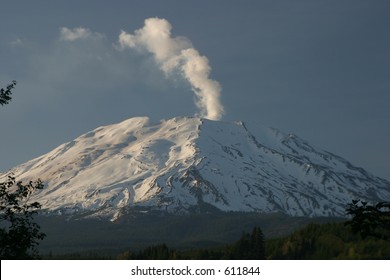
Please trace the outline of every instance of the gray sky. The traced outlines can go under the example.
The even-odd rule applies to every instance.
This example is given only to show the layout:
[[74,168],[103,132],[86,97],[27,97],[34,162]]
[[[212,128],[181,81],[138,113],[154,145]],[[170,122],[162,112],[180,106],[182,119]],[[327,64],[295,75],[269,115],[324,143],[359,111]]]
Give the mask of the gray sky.
[[[209,78],[219,82],[222,87],[221,102],[225,110],[222,121],[242,120],[251,127],[258,123],[296,134],[316,146],[337,154],[379,176],[390,179],[390,32],[390,1],[343,0],[271,1],[196,0],[136,1],[125,0],[95,1],[74,0],[58,1],[1,0],[0,19],[0,87],[4,87],[12,80],[18,80],[11,103],[0,109],[0,170],[5,171],[9,168],[45,153],[63,143],[99,126],[117,122],[134,116],[149,116],[156,120],[182,115],[194,115],[198,113],[190,83],[178,75],[166,76],[149,52],[132,49],[121,49],[118,42],[121,31],[131,34],[144,26],[144,20],[151,17],[165,18],[172,26],[172,37],[186,37],[202,56],[206,56],[212,69]],[[83,28],[85,37],[72,41],[64,39],[61,27],[75,32],[75,28]]]

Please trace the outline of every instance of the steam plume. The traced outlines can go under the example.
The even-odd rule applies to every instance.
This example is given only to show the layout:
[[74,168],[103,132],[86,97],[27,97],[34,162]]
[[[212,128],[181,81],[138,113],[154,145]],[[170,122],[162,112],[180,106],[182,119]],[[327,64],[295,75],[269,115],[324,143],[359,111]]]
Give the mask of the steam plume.
[[154,58],[161,70],[168,74],[176,70],[190,83],[197,98],[197,106],[200,110],[200,116],[214,120],[218,120],[222,117],[224,110],[220,100],[221,87],[219,83],[209,78],[211,69],[208,60],[205,56],[201,56],[197,50],[193,48],[191,42],[182,37],[171,37],[171,32],[172,26],[167,20],[158,18],[150,18],[145,20],[144,27],[135,31],[134,34],[129,34],[124,31],[122,31],[119,37],[119,43],[122,48],[128,47],[141,50],[145,49],[154,55]]

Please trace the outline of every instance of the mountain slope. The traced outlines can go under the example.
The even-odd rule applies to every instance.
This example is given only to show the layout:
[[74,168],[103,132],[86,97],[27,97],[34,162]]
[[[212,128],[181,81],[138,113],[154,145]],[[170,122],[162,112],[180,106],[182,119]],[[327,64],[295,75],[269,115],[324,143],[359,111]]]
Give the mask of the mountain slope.
[[109,217],[113,219],[135,207],[145,209],[161,210],[176,213],[196,211],[208,211],[216,208],[223,211],[236,211],[281,212],[295,216],[340,216],[344,214],[345,205],[355,198],[372,201],[390,200],[390,182],[372,175],[335,155],[312,147],[306,142],[292,134],[284,134],[274,129],[260,127],[252,133],[240,122],[232,123],[193,118],[175,118],[153,123],[146,117],[128,119],[120,123],[98,128],[56,148],[47,154],[16,167],[12,171],[19,180],[40,178],[48,185],[34,197],[42,204],[44,209],[58,213],[95,215]]

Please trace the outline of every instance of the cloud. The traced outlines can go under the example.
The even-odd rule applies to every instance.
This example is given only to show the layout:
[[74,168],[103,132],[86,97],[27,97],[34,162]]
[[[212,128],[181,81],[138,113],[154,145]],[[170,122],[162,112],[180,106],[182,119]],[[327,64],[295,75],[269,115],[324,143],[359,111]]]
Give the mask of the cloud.
[[176,70],[190,83],[197,98],[196,104],[200,111],[201,116],[209,119],[218,120],[222,117],[224,110],[220,100],[221,92],[221,87],[218,82],[209,78],[211,70],[207,57],[200,55],[198,51],[194,49],[190,41],[182,37],[172,37],[171,32],[172,26],[167,20],[158,18],[150,18],[145,20],[144,27],[135,31],[133,35],[122,31],[119,36],[119,43],[122,48],[129,48],[141,50],[146,50],[154,55],[154,59],[167,76]]
[[42,100],[49,97],[50,101],[59,100],[68,96],[89,96],[98,95],[102,91],[108,91],[118,80],[128,78],[121,72],[128,71],[127,64],[121,62],[120,58],[114,54],[119,53],[112,47],[112,43],[106,37],[88,29],[80,27],[75,29],[64,27],[57,29],[58,33],[51,39],[49,43],[23,42],[25,46],[14,51],[15,58],[19,71],[15,79],[21,82],[18,84],[19,90],[24,85],[29,84],[30,88],[36,89],[36,93],[31,98],[39,96]]
[[64,41],[74,41],[79,39],[86,38],[90,37],[92,34],[90,30],[85,28],[80,27],[76,28],[70,29],[66,27],[62,27],[61,29],[60,27],[60,39]]
[[23,45],[23,43],[21,39],[20,38],[16,38],[16,39],[10,42],[9,41],[9,45],[12,47],[15,47]]

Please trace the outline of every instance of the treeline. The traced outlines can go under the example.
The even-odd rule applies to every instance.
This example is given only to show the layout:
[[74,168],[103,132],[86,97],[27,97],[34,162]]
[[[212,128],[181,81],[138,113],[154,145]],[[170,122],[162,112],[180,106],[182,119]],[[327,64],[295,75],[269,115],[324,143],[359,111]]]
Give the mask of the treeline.
[[266,259],[308,260],[313,259],[317,260],[326,259],[390,259],[390,242],[383,239],[372,237],[363,238],[360,233],[354,231],[350,224],[342,223],[335,223],[331,224],[310,224],[300,230],[296,231],[287,237],[269,240],[266,243]]
[[255,227],[251,234],[243,234],[240,240],[232,245],[214,249],[201,249],[188,251],[183,253],[169,250],[166,246],[150,247],[134,255],[128,253],[119,257],[145,259],[160,257],[157,252],[166,250],[165,258],[214,259],[288,259],[292,260],[327,259],[390,259],[390,202],[380,202],[372,205],[360,200],[354,200],[346,207],[346,212],[353,218],[349,221],[341,223],[310,224],[301,229],[294,232],[286,237],[273,239],[265,241],[260,228]]
[[164,243],[139,250],[135,249],[125,251],[119,254],[111,255],[101,255],[93,252],[86,254],[77,254],[57,256],[51,256],[47,258],[76,259],[105,259],[110,258],[144,260],[163,260],[200,259],[205,260],[234,259],[238,260],[253,259],[268,259],[307,260],[314,259],[318,260],[327,259],[390,259],[390,203],[381,202],[373,205],[355,199],[345,210],[352,218],[346,222],[318,223],[312,223],[284,237],[265,239],[262,230],[257,226],[249,233],[243,232],[240,238],[235,242],[225,245],[220,245],[205,247],[205,244],[196,246],[191,249],[179,249],[169,247]]
[[353,231],[351,226],[345,223],[329,223],[327,224],[310,224],[286,237],[274,239],[265,240],[260,228],[254,228],[251,234],[243,233],[242,237],[234,244],[208,249],[177,250],[169,248],[164,244],[154,246],[150,246],[143,250],[136,252],[126,251],[118,256],[119,259],[156,260],[202,259],[203,260],[211,259],[215,260],[222,259],[235,259],[239,260],[246,259],[278,259],[295,260],[350,259],[390,259],[390,242],[385,240],[373,237],[364,238],[358,233]]
[[233,244],[209,249],[176,250],[168,248],[167,244],[162,244],[154,246],[150,246],[143,250],[136,252],[126,251],[118,256],[119,259],[150,260],[169,260],[192,259],[212,260],[229,259],[247,259],[258,260],[265,259],[265,242],[263,233],[259,227],[255,227],[250,234],[244,232],[239,240]]

